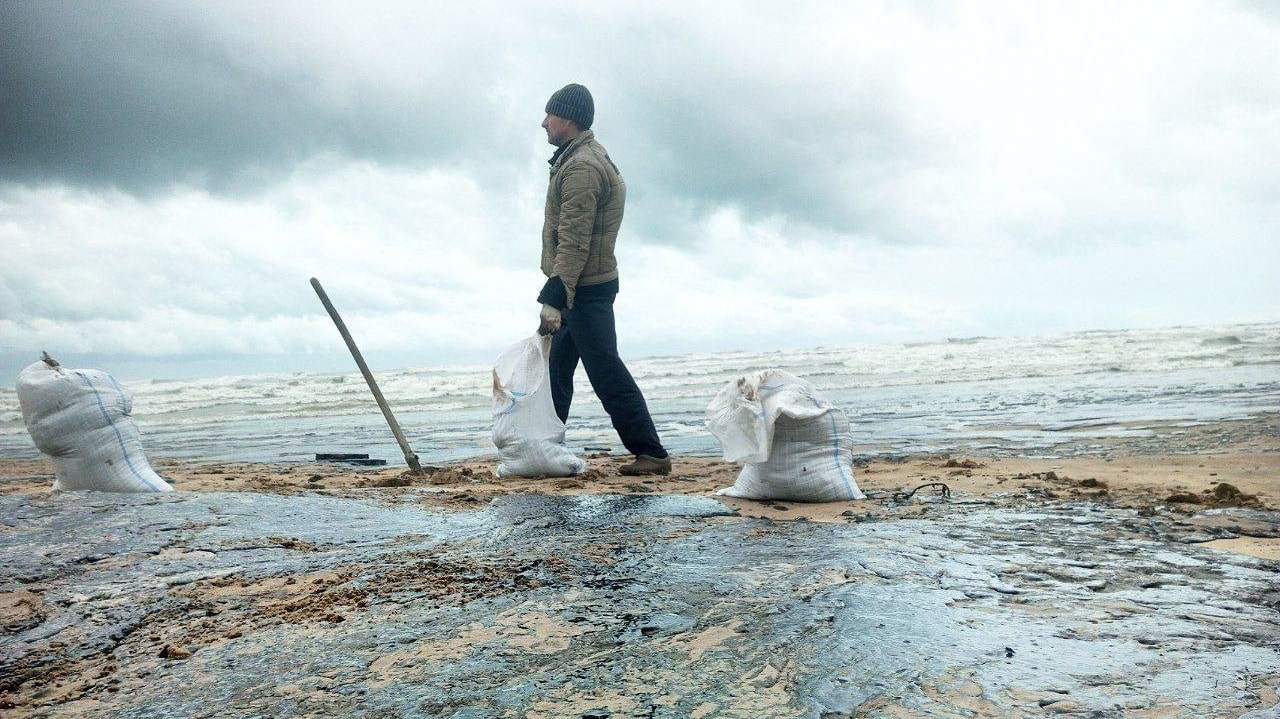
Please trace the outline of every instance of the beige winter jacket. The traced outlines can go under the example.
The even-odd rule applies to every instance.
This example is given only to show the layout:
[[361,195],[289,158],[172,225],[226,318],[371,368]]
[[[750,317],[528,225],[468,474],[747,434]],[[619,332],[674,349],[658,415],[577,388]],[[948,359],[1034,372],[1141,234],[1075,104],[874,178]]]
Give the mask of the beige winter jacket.
[[552,166],[543,226],[541,268],[546,277],[559,276],[566,289],[568,306],[572,307],[577,287],[603,283],[618,278],[618,271],[614,251],[625,204],[626,187],[620,173],[602,145],[595,141],[593,131],[586,130],[568,144]]

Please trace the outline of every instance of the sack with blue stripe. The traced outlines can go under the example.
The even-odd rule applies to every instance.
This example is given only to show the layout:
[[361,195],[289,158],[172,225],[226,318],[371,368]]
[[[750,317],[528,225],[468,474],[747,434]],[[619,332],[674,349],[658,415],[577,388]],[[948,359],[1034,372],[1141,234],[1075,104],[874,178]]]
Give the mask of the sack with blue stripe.
[[93,490],[113,492],[172,492],[172,487],[152,470],[144,454],[137,425],[131,415],[132,398],[109,374],[96,370],[74,370],[64,368],[46,355],[46,359],[26,367],[18,376],[17,393],[24,421],[36,447],[51,458],[56,476],[54,490]]
[[766,370],[735,378],[713,398],[706,411],[707,426],[720,443],[726,460],[744,463],[735,484],[716,493],[733,497],[811,502],[847,501],[865,498],[854,480],[852,442],[849,422],[844,412],[819,393],[809,382],[781,370]]
[[565,425],[556,414],[551,393],[549,369],[550,336],[540,337],[535,335],[505,349],[495,363],[493,370],[493,411],[494,419],[493,440],[500,457],[497,476],[546,477],[562,477],[581,473],[585,468],[585,462],[577,457],[565,444]]

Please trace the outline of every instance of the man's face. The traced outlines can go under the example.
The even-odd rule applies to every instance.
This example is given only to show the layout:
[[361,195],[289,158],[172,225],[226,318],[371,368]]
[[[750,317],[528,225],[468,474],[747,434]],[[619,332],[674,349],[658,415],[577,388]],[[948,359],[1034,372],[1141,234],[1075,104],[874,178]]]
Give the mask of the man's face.
[[571,121],[559,116],[552,114],[547,114],[540,126],[546,131],[548,143],[558,147],[562,146],[572,138],[575,126]]

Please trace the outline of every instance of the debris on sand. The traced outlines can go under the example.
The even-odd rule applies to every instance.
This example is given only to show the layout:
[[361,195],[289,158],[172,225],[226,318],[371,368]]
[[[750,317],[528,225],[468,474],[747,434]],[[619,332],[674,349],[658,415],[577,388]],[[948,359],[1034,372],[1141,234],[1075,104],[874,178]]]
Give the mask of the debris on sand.
[[179,660],[187,659],[191,656],[192,652],[182,647],[172,644],[166,644],[160,652],[159,656],[164,659]]
[[277,546],[287,549],[304,552],[315,552],[319,549],[313,544],[294,537],[267,537],[267,541]]
[[1260,503],[1256,495],[1246,494],[1233,485],[1224,482],[1218,484],[1211,490],[1205,490],[1199,494],[1194,494],[1190,492],[1178,492],[1170,495],[1164,500],[1168,503],[1200,504],[1215,507],[1258,507]]
[[464,482],[486,482],[495,480],[493,473],[483,470],[474,470],[468,467],[460,467],[458,468],[448,468],[440,469],[432,474],[430,480],[432,484],[441,485],[456,484]]
[[1211,492],[1213,499],[1213,503],[1222,506],[1246,506],[1259,504],[1256,495],[1246,494],[1233,485],[1228,483],[1222,482],[1217,484]]
[[1020,473],[1014,475],[1012,479],[1019,480],[1028,480],[1051,481],[1055,482],[1060,481],[1069,481],[1068,477],[1062,477],[1053,471],[1044,471],[1046,472]]

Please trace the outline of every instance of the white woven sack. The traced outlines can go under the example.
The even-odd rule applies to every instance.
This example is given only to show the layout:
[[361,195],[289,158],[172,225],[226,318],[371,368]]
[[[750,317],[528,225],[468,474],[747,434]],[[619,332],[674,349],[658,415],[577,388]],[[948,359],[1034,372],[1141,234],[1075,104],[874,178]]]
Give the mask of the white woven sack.
[[499,453],[498,476],[547,477],[560,477],[578,474],[585,469],[585,462],[574,455],[565,445],[565,425],[556,414],[551,393],[548,361],[551,338],[534,336],[506,348],[496,361],[493,371],[493,385],[494,443]]
[[767,370],[736,378],[718,393],[707,408],[707,426],[722,446],[726,460],[745,462],[734,486],[721,490],[717,494],[754,499],[768,499],[813,502],[845,501],[865,498],[854,481],[851,433],[846,415],[804,380],[779,370]]
[[26,426],[37,448],[51,458],[55,471],[54,490],[93,490],[113,492],[172,492],[172,487],[154,472],[144,454],[137,425],[131,416],[132,398],[109,374],[96,370],[73,370],[51,366],[42,361],[28,366],[18,375],[17,394]]

